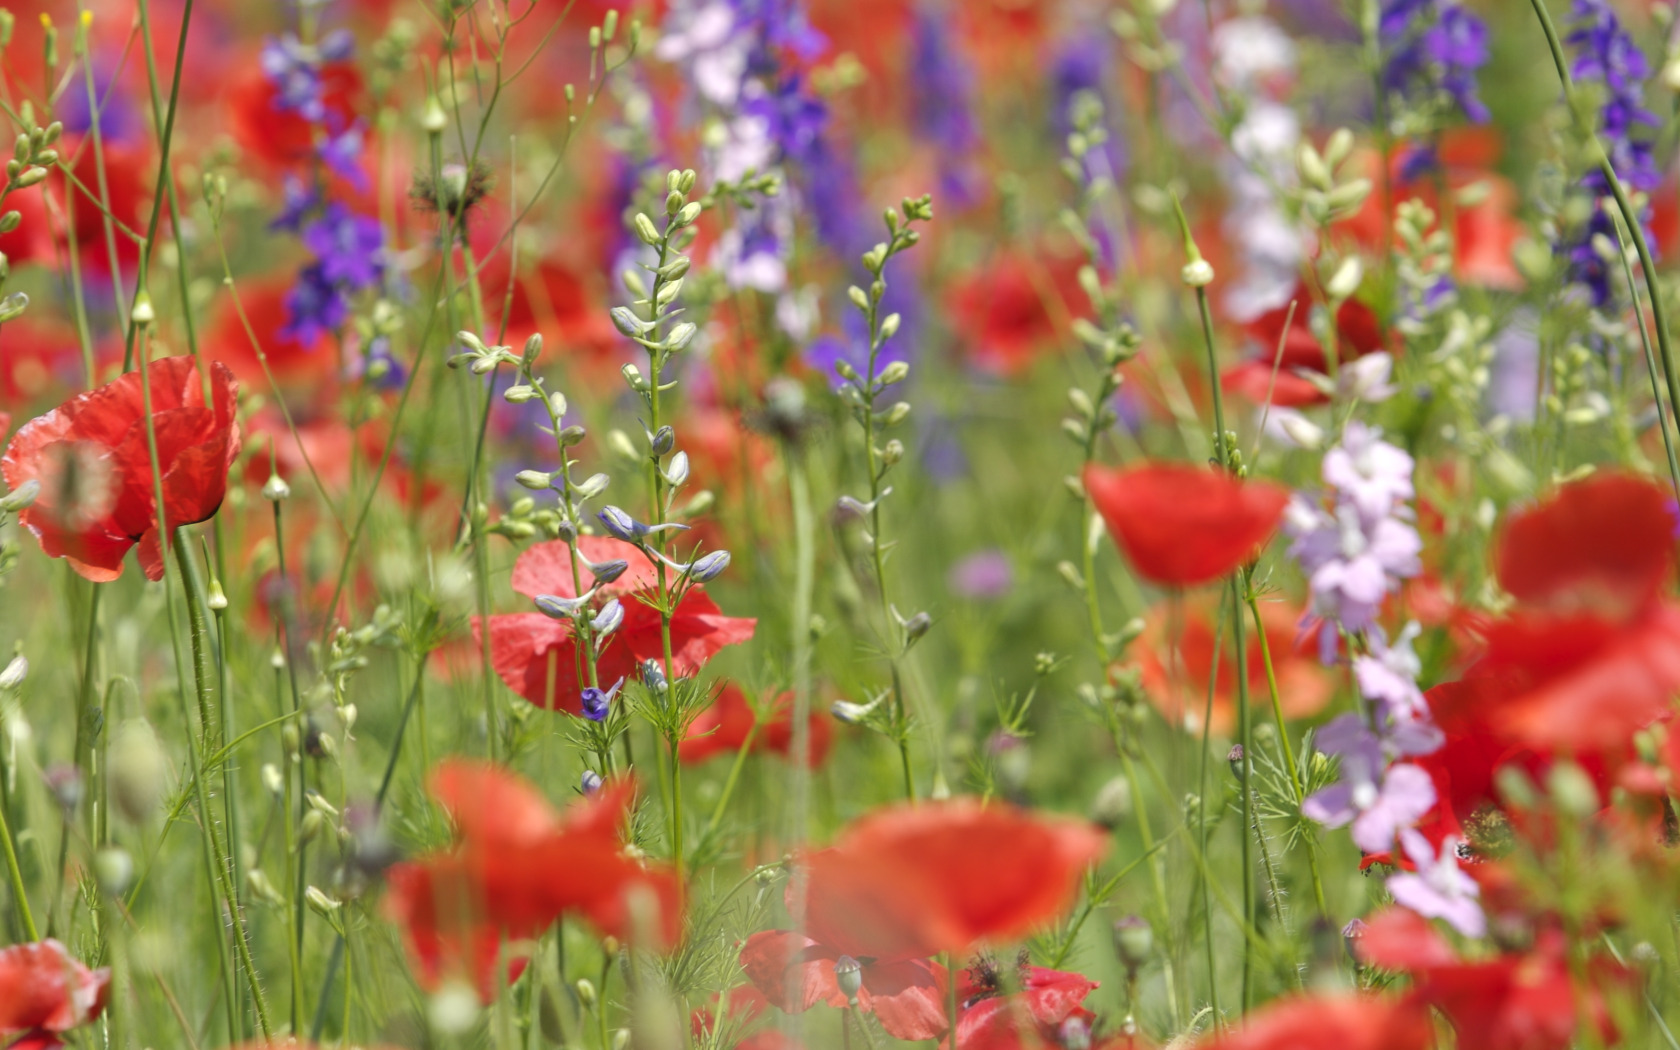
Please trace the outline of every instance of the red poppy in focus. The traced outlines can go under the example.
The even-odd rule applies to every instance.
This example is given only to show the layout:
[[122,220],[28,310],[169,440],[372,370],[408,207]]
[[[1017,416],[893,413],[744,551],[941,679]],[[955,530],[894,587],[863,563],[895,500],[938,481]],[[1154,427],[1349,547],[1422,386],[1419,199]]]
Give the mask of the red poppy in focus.
[[982,942],[1002,942],[1017,938],[1062,913],[1074,898],[1082,875],[1107,849],[1104,833],[1087,823],[963,799],[937,804],[894,806],[874,812],[849,825],[832,848],[807,855],[801,869],[808,937],[784,929],[755,933],[744,945],[740,960],[750,980],[775,1004],[787,1011],[802,1011],[822,1001],[841,1008],[849,1001],[837,982],[836,963],[860,965],[859,1008],[876,1014],[890,1035],[911,1040],[934,1038],[946,1030],[943,1006],[946,972],[927,958],[942,951],[960,955]]
[[1370,995],[1298,996],[1278,1001],[1249,1014],[1237,1028],[1226,1033],[1210,1035],[1192,1044],[1198,1050],[1426,1050],[1436,1044],[1428,1010],[1411,998],[1393,998]]
[[1464,962],[1425,918],[1395,907],[1372,917],[1354,943],[1356,952],[1365,963],[1410,974],[1415,982],[1415,997],[1443,1011],[1458,1032],[1458,1045],[1483,1050],[1562,1050],[1574,1044],[1579,1024],[1579,1005],[1584,1001],[1603,1042],[1616,1043],[1617,1035],[1604,1004],[1603,990],[1630,977],[1625,968],[1597,955],[1588,963],[1585,989],[1572,976],[1567,939],[1556,928],[1543,929],[1528,952],[1506,952],[1491,960]]
[[1066,289],[1077,288],[1078,258],[1070,255],[1046,256],[1003,253],[990,258],[983,266],[957,283],[950,300],[950,318],[971,363],[985,372],[1014,377],[1029,369],[1040,351],[1053,344],[1070,319],[1087,308],[1082,291],[1077,305],[1067,297]]
[[[493,667],[509,688],[539,707],[581,715],[582,659],[571,624],[536,612],[491,616],[490,633]],[[635,596],[654,587],[655,571],[648,559],[635,548],[607,537],[579,537],[579,554],[591,561],[626,560],[630,567],[615,581],[596,590],[601,601],[620,597],[624,615],[623,624],[607,639],[597,658],[597,672],[602,689],[636,673],[640,662],[663,657],[660,614]],[[693,676],[724,647],[746,641],[753,635],[757,619],[725,616],[699,585],[687,591],[674,612],[671,625],[672,671],[677,676]],[[576,598],[569,551],[564,541],[556,540],[533,545],[518,557],[513,574],[513,590],[532,598],[542,595]],[[472,618],[474,642],[479,641],[480,618]]]
[[110,984],[110,969],[89,970],[57,940],[50,939],[35,943],[17,945],[0,951],[0,1040],[23,1032],[23,1038],[12,1045],[42,1048],[60,1046],[59,1034],[98,1018],[105,1006]]
[[[751,741],[750,751],[775,753],[791,759],[793,747],[793,692],[783,692],[770,702],[766,721],[761,721],[742,691],[733,684],[726,684],[709,708],[699,714],[679,748],[679,758],[685,763],[701,763],[719,754],[734,754]],[[809,726],[807,765],[814,768],[823,764],[832,742],[833,729],[829,719],[813,709],[808,718]]]
[[[1258,348],[1257,353],[1225,371],[1220,381],[1224,389],[1257,405],[1269,403],[1283,407],[1298,407],[1328,402],[1328,395],[1307,376],[1327,377],[1327,353],[1310,326],[1312,298],[1304,284],[1293,294],[1296,303],[1292,319],[1288,303],[1265,313],[1244,325],[1247,333]],[[1348,300],[1337,311],[1337,360],[1342,364],[1384,349],[1384,337],[1375,313],[1358,300]]]
[[1084,472],[1084,487],[1137,574],[1156,585],[1187,587],[1214,581],[1247,563],[1275,531],[1290,497],[1286,488],[1262,481],[1240,481],[1213,469],[1182,464],[1148,463],[1119,470],[1090,464]]
[[[1208,701],[1208,681],[1213,678],[1211,733],[1226,737],[1236,729],[1236,659],[1227,626],[1222,630],[1217,603],[1193,598],[1184,605],[1182,622],[1175,624],[1169,610],[1158,606],[1151,614],[1138,641],[1138,664],[1149,699],[1169,723],[1199,733]],[[1273,601],[1260,604],[1266,644],[1286,718],[1309,718],[1324,709],[1333,691],[1333,683],[1314,655],[1297,645],[1301,617]],[[1247,685],[1252,702],[1263,703],[1269,692],[1266,664],[1259,639],[1250,619],[1245,621]],[[1221,641],[1215,677],[1216,639]]]
[[1032,966],[1021,962],[1008,982],[999,971],[998,961],[982,955],[959,978],[958,997],[961,1008],[957,1028],[956,1050],[1000,1050],[1029,1045],[1034,1038],[1051,1047],[1060,1045],[1061,1028],[1071,1020],[1089,1033],[1094,1016],[1080,1004],[1099,984],[1080,974]]
[[[99,583],[119,578],[126,552],[138,543],[140,564],[149,580],[162,579],[164,551],[157,534],[158,519],[140,372],[129,372],[108,385],[80,395],[21,427],[0,459],[0,471],[12,490],[30,480],[41,484],[40,496],[18,519],[33,532],[48,556],[66,558],[81,576]],[[206,404],[200,375],[189,356],[152,361],[148,372],[166,525],[171,528],[203,521],[215,514],[225,495],[228,470],[241,445],[235,416],[237,384],[226,366],[212,365],[210,402]]]
[[1673,571],[1675,521],[1662,488],[1646,479],[1607,472],[1563,487],[1548,502],[1514,518],[1505,529],[1496,558],[1499,583],[1520,602],[1516,611],[1486,627],[1486,649],[1470,675],[1508,679],[1512,687],[1491,722],[1500,735],[1547,751],[1602,752],[1624,748],[1634,732],[1671,712],[1671,699],[1680,685],[1680,608],[1659,595]]
[[[681,889],[668,869],[645,866],[625,854],[618,837],[634,797],[634,784],[623,780],[604,785],[596,794],[557,815],[525,781],[497,767],[452,759],[440,766],[431,779],[431,792],[456,822],[459,844],[455,850],[396,865],[388,874],[387,914],[405,928],[422,985],[430,989],[449,976],[469,977],[487,1002],[493,995],[503,940],[535,937],[565,913],[584,917],[603,933],[623,939],[640,934],[665,947],[675,942],[681,927]],[[520,972],[517,963],[507,975],[510,980]]]

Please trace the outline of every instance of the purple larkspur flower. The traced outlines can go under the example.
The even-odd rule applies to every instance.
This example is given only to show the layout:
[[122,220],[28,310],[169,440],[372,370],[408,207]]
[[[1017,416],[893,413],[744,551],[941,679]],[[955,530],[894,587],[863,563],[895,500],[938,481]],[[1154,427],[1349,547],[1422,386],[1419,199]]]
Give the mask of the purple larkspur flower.
[[1328,451],[1321,472],[1330,490],[1329,507],[1317,497],[1296,493],[1286,512],[1282,529],[1292,540],[1290,551],[1308,577],[1311,594],[1311,615],[1322,622],[1320,634],[1321,657],[1331,663],[1336,647],[1338,627],[1353,634],[1375,628],[1381,601],[1404,580],[1421,572],[1421,540],[1411,520],[1412,458],[1401,449],[1380,440],[1380,432],[1353,421],[1346,427],[1342,444]]
[[610,688],[603,690],[597,687],[585,687],[580,694],[581,711],[584,717],[592,721],[600,722],[606,719],[610,711],[610,705],[623,683],[623,679],[619,678]]
[[343,325],[348,315],[348,305],[338,285],[324,275],[319,263],[304,268],[285,297],[288,320],[282,331],[283,336],[308,346],[324,335],[335,331]]
[[1389,93],[1422,103],[1433,97],[1446,97],[1471,123],[1485,123],[1491,116],[1478,95],[1477,74],[1489,59],[1489,35],[1484,21],[1453,0],[1386,0],[1380,9],[1379,36],[1384,54],[1383,85]]
[[1340,756],[1341,780],[1310,795],[1302,803],[1302,814],[1330,829],[1351,824],[1351,839],[1366,853],[1376,853],[1390,849],[1397,834],[1413,825],[1433,808],[1437,796],[1428,772],[1411,763],[1395,763],[1384,768],[1385,755],[1382,741],[1355,715],[1344,715],[1319,730],[1315,745],[1325,753]]
[[[1650,71],[1646,56],[1622,26],[1612,6],[1604,0],[1575,0],[1566,42],[1575,52],[1571,72],[1578,82],[1601,85],[1605,98],[1599,114],[1599,138],[1621,183],[1648,193],[1659,187],[1662,177],[1653,151],[1657,118],[1644,106],[1644,82]],[[1572,280],[1588,289],[1595,307],[1609,303],[1618,275],[1595,247],[1600,238],[1617,243],[1615,224],[1601,207],[1595,206],[1584,227],[1559,248],[1569,261]],[[1613,193],[1607,176],[1595,166],[1582,179],[1582,188],[1594,199],[1595,205]],[[1655,244],[1649,228],[1650,212],[1648,205],[1639,219],[1650,241]]]
[[911,124],[919,139],[935,147],[941,195],[961,206],[975,199],[974,174],[970,160],[981,136],[973,114],[973,67],[957,46],[945,15],[925,4],[917,7],[912,25],[909,76]]
[[1006,595],[1013,587],[1013,569],[1009,558],[1002,550],[988,549],[969,555],[952,566],[947,578],[951,591],[961,597],[975,599],[994,599]]
[[1479,903],[1479,888],[1474,879],[1459,869],[1456,856],[1458,840],[1450,836],[1443,840],[1438,857],[1425,837],[1414,830],[1406,830],[1400,836],[1405,855],[1416,867],[1416,872],[1400,872],[1388,878],[1387,889],[1397,903],[1426,918],[1441,918],[1467,937],[1478,938],[1486,934],[1486,919]]
[[356,215],[346,206],[336,202],[328,205],[316,220],[305,227],[302,233],[302,242],[317,258],[321,277],[325,280],[355,290],[371,287],[379,281],[383,268],[383,230],[376,219]]

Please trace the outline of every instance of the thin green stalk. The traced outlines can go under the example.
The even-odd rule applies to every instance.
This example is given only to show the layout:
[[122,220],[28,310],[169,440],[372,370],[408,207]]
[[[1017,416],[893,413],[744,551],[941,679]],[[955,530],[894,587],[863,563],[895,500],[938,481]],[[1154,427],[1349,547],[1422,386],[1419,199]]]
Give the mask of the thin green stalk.
[[[1244,913],[1250,923],[1257,922],[1257,907],[1252,854],[1253,838],[1256,831],[1252,782],[1253,743],[1252,738],[1252,721],[1248,695],[1245,626],[1238,589],[1240,574],[1231,577],[1230,588],[1232,593],[1231,620],[1236,656],[1235,678],[1238,697],[1239,734],[1243,751],[1240,763],[1243,831],[1242,838],[1242,881]],[[1245,943],[1241,970],[1242,1009],[1245,1014],[1253,1006],[1253,945]]]
[[1641,298],[1626,256],[1626,244],[1623,226],[1618,217],[1615,227],[1619,250],[1618,254],[1629,292],[1641,339],[1643,355],[1657,412],[1657,426],[1662,438],[1671,481],[1671,490],[1680,501],[1680,463],[1669,428],[1672,414],[1664,408],[1651,337],[1640,305]]
[[15,905],[25,933],[30,942],[38,941],[40,937],[32,915],[8,819],[9,798],[0,801],[0,845],[4,850],[8,873]]

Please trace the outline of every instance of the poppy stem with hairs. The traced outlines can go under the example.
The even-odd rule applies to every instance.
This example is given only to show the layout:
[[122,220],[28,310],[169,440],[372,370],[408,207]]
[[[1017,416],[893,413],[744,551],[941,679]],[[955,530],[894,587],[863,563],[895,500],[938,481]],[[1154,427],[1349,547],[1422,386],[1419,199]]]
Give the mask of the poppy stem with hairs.
[[1680,426],[1680,378],[1671,342],[1666,308],[1658,280],[1653,256],[1638,215],[1591,121],[1582,112],[1559,34],[1544,0],[1530,0],[1543,31],[1560,80],[1564,99],[1572,118],[1591,143],[1599,170],[1607,183],[1638,254],[1642,273],[1648,289],[1653,321],[1666,375],[1671,412]]
[[[178,526],[174,538],[174,549],[181,570],[188,611],[195,681],[205,746],[212,740],[211,697],[213,675],[211,641],[203,580],[184,528]],[[205,822],[215,862],[215,870],[225,904],[231,917],[239,968],[246,976],[263,1038],[267,1040],[272,1034],[265,997],[252,959],[244,918],[238,905],[237,891],[231,883],[228,854],[216,829],[215,819],[208,807],[196,756],[193,761],[195,786],[201,817]]]

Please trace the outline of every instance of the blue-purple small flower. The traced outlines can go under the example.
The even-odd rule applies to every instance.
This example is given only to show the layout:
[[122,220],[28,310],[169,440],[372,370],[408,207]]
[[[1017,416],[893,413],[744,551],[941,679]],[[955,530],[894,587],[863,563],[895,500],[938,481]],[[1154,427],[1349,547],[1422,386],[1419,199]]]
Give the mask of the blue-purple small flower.
[[1379,32],[1385,55],[1383,85],[1389,93],[1421,105],[1435,98],[1445,98],[1472,123],[1485,123],[1490,114],[1478,95],[1476,76],[1489,59],[1488,29],[1483,21],[1454,0],[1388,0],[1382,5]]
[[582,715],[591,721],[602,722],[608,717],[610,705],[623,683],[623,679],[619,678],[610,688],[605,690],[595,687],[587,687],[582,690],[580,696]]

